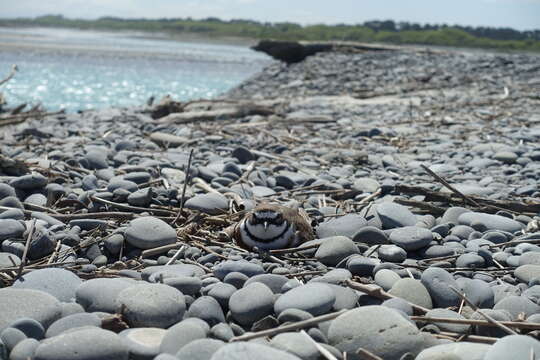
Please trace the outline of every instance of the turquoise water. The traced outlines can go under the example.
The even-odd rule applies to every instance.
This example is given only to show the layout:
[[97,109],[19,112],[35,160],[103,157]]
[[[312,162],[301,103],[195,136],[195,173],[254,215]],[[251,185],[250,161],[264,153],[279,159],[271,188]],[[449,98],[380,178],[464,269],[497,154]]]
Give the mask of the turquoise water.
[[13,106],[23,103],[37,104],[42,103],[47,110],[65,109],[71,111],[118,106],[143,105],[151,95],[158,99],[167,94],[178,100],[215,97],[259,71],[271,61],[265,55],[255,52],[244,46],[178,41],[135,33],[120,33],[40,28],[20,29],[0,28],[0,79],[8,74],[12,64],[17,64],[20,70],[14,78],[0,87],[0,92],[4,93],[9,105]]

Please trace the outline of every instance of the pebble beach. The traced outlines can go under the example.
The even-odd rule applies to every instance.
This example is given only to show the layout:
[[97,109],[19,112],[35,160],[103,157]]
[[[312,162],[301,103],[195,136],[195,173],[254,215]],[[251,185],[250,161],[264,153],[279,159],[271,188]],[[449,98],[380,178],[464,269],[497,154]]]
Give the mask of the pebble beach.
[[[275,61],[240,85],[217,98],[183,102],[167,99],[135,107],[64,113],[46,113],[0,128],[0,360],[249,360],[350,359],[375,360],[540,360],[540,59],[538,55],[404,48],[399,50],[323,52],[289,65]],[[306,210],[316,238],[289,249],[245,250],[228,237],[226,232],[262,201]],[[9,116],[0,113],[0,124]]]

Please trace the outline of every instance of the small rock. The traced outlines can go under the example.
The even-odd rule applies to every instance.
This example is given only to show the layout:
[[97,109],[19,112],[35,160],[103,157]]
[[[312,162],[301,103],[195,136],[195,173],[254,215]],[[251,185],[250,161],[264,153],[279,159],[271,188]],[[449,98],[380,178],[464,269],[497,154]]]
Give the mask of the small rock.
[[176,242],[176,231],[168,224],[162,220],[151,216],[142,217],[132,220],[129,224],[125,232],[126,241],[131,245],[141,249],[149,249],[161,246],[172,244]]
[[284,310],[293,308],[305,311],[315,316],[323,314],[331,310],[335,302],[336,298],[334,291],[327,284],[317,283],[312,283],[300,286],[290,290],[278,298],[274,306],[274,311],[278,316]]

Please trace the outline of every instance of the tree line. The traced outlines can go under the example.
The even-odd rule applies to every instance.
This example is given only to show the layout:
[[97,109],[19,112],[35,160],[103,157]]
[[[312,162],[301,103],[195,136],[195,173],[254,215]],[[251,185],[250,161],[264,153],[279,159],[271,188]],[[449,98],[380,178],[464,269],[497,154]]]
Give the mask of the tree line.
[[377,42],[400,44],[412,44],[446,46],[492,48],[506,50],[540,51],[540,30],[520,31],[505,27],[477,27],[441,24],[422,24],[407,22],[395,22],[391,20],[377,21],[367,21],[361,24],[353,25],[344,24],[328,25],[318,24],[305,26],[290,22],[260,22],[251,20],[235,19],[226,21],[214,17],[198,20],[190,18],[136,19],[126,19],[114,17],[103,17],[95,20],[71,19],[58,15],[48,15],[34,18],[0,19],[0,26],[34,26],[69,27],[83,29],[129,30],[152,31],[175,33],[196,33],[211,37],[231,36],[258,39],[325,41],[335,40],[344,41]]

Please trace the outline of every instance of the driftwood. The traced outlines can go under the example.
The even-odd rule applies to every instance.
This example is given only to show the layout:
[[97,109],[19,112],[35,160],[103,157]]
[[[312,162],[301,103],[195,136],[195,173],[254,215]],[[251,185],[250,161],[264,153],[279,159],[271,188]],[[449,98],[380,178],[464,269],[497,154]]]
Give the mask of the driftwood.
[[157,122],[164,123],[170,123],[183,124],[195,122],[211,121],[224,119],[239,118],[252,115],[262,115],[266,116],[274,114],[273,110],[267,107],[260,106],[253,104],[240,104],[236,106],[213,110],[192,111],[177,113],[172,113],[162,118]]

